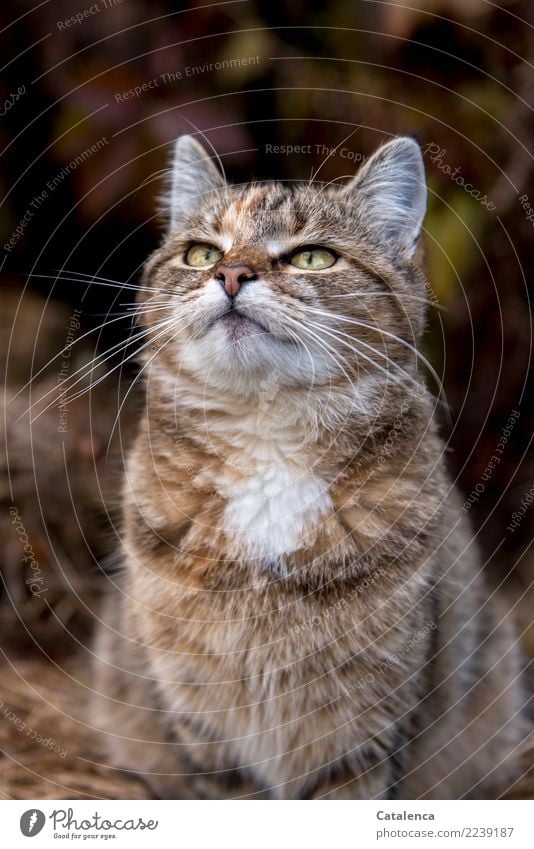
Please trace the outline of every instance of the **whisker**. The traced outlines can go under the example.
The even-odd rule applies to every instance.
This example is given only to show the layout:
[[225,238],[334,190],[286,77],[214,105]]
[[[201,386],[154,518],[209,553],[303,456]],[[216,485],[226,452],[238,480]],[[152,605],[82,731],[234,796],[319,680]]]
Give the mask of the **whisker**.
[[350,385],[354,386],[354,382],[347,372],[343,365],[340,361],[336,351],[332,347],[306,326],[301,324],[288,316],[285,317],[287,319],[301,330],[305,332],[312,337],[321,348],[332,360],[337,367],[340,368],[347,379]]
[[445,313],[451,313],[450,309],[436,301],[426,298],[413,295],[402,294],[398,294],[394,292],[354,292],[350,293],[343,293],[335,295],[335,298],[351,298],[356,297],[360,298],[367,297],[374,298],[391,297],[395,298],[401,302],[404,300],[410,300],[421,303],[427,306],[433,307]]
[[[89,363],[76,370],[67,380],[71,387],[76,385],[87,378],[97,367],[101,367],[107,360],[127,349],[131,345],[139,339],[146,335],[146,331],[142,330],[132,336],[129,336],[127,340],[122,340],[96,357]],[[32,410],[35,404],[39,403],[52,394],[57,392],[59,386],[55,386],[46,392],[17,419],[19,421]],[[45,407],[33,421],[55,404],[57,399],[54,399],[50,404]],[[172,323],[175,319],[171,318],[157,324],[154,329],[157,329],[165,323]],[[135,357],[138,352],[136,351],[126,358],[122,360],[118,367],[126,361]],[[71,384],[72,379],[82,372],[84,372],[80,378]],[[111,374],[114,369],[106,374]]]
[[315,362],[313,358],[312,354],[307,344],[303,340],[299,338],[297,334],[288,327],[287,330],[296,343],[304,348],[307,354],[310,361],[313,372],[312,375],[311,385],[315,387],[316,379],[316,371]]
[[[141,304],[137,301],[130,302],[120,301],[119,306],[123,307],[136,308],[140,308],[146,305],[145,304]],[[151,300],[153,299],[148,299],[147,304],[155,304],[163,306],[165,305],[168,306],[170,302],[156,301]]]
[[[412,378],[412,375],[405,371],[400,364],[396,363],[385,353],[377,349],[373,346],[361,339],[353,337],[341,330],[333,327],[327,328],[323,325],[318,325],[323,329],[335,332],[345,337],[354,343],[363,345],[382,357],[388,360],[390,364],[398,368],[407,378]],[[301,305],[304,310],[324,317],[336,321],[344,321],[348,323],[363,327],[370,330],[376,329],[379,332],[383,333],[379,328],[361,321],[353,319],[337,314],[311,307]],[[392,334],[388,334],[388,331],[383,331],[384,335],[388,335],[393,336],[399,342],[404,341]],[[414,353],[418,353],[414,346],[409,346]]]
[[[48,368],[54,361],[60,358],[65,350],[69,350],[75,345],[77,345],[93,333],[118,321],[123,320],[126,318],[125,314],[113,318],[108,321],[104,322],[89,330],[66,345],[55,355],[21,387],[17,393],[12,398],[16,398],[36,380],[42,372]],[[122,343],[117,343],[118,345]]]
[[[102,287],[118,289],[125,289],[138,292],[158,292],[166,294],[173,294],[172,290],[161,289],[157,289],[151,286],[147,287],[129,283],[123,283],[106,278],[101,278],[87,274],[87,279],[76,277],[61,275],[54,275],[38,273],[31,273],[30,278],[46,279],[65,282],[82,283],[92,283]],[[73,273],[81,275],[81,271]],[[70,275],[74,272],[66,272]]]
[[[320,340],[313,332],[306,328],[306,332],[308,332],[323,351],[333,360],[335,365],[341,368],[348,381],[350,386],[357,392],[354,381],[349,376],[344,368],[340,366],[339,361],[331,352],[333,350],[330,345],[326,349],[324,340]],[[370,374],[369,370],[364,367],[359,361],[356,365],[359,377],[360,371],[363,371],[366,375]]]
[[[133,283],[130,281],[125,282],[123,281],[119,281],[113,278],[108,278],[98,274],[85,272],[63,268],[54,270],[58,276],[59,274],[61,280],[61,275],[75,275],[79,278],[87,280],[91,282],[94,280],[116,284],[119,288],[126,285],[136,287],[140,284]],[[139,287],[145,289],[151,289],[151,287]]]
[[[393,377],[392,371],[381,366],[360,350],[354,347],[357,344],[361,344],[370,349],[376,354],[378,354],[384,358],[390,366],[399,370],[410,380],[415,382],[415,379],[398,364],[393,361],[385,354],[379,351],[372,346],[362,340],[356,340],[341,331],[338,331],[332,328],[330,329],[314,321],[313,326],[327,334],[362,357],[374,367],[378,369],[394,382],[398,384],[403,383],[400,379]],[[343,336],[350,340],[351,345],[344,341]]]
[[[79,391],[75,394],[65,399],[65,403],[69,403],[84,395],[94,387],[98,385],[117,369],[122,367],[127,360],[139,355],[144,350],[152,345],[158,339],[165,335],[167,331],[167,327],[164,327],[164,329],[154,337],[149,338],[146,343],[141,346],[134,352],[126,358],[123,358],[120,363],[93,382],[87,387]],[[177,332],[181,332],[182,327],[178,327]],[[158,349],[155,353],[159,353]]]
[[[123,408],[129,395],[137,381],[140,379],[145,369],[160,352],[161,349],[158,349],[147,362],[143,364],[143,365],[131,383],[121,403],[113,424],[108,442],[106,456],[108,456],[114,432],[119,420]],[[175,333],[171,337],[162,347],[165,347],[168,343],[176,338],[178,334],[191,324],[189,323],[184,326],[180,326]],[[149,343],[153,343],[158,337],[155,339],[151,339]]]
[[[312,308],[304,307],[304,309],[357,326],[373,331],[392,339],[412,352],[426,367],[436,382],[440,395],[442,395],[446,404],[448,405],[441,379],[429,361],[416,347],[406,340],[389,331],[374,325],[355,319],[340,315],[333,315],[328,312],[319,310]],[[361,339],[356,341],[367,346]]]

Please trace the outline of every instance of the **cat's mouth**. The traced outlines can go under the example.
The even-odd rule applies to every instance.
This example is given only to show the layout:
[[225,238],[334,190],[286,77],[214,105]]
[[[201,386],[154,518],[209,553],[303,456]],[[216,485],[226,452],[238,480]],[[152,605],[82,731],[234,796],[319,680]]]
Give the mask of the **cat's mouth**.
[[260,336],[264,339],[270,339],[284,345],[294,346],[298,343],[292,338],[288,338],[278,332],[273,331],[269,326],[241,309],[231,305],[224,311],[211,320],[205,329],[206,334],[216,327],[220,327],[229,343],[241,343],[248,339],[253,339]]
[[230,307],[228,310],[212,322],[210,326],[217,324],[223,324],[232,338],[240,338],[260,332],[265,333],[269,333],[268,328],[260,322],[248,316],[235,307]]

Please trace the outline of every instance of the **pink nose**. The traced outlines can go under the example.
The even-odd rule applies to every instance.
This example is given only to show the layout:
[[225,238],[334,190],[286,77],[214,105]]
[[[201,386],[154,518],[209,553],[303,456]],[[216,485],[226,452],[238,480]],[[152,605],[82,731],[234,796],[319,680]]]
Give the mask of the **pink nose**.
[[237,265],[219,264],[215,270],[215,277],[221,284],[230,297],[234,297],[239,291],[242,285],[257,278],[255,273],[248,265]]

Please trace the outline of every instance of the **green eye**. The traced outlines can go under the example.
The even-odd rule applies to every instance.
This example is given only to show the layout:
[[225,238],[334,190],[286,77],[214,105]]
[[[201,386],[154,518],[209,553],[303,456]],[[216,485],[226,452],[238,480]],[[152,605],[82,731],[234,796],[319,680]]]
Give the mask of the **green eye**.
[[198,243],[191,246],[188,250],[185,257],[185,262],[190,266],[198,268],[207,267],[213,265],[223,257],[223,252],[211,245],[202,243]]
[[332,266],[336,261],[337,257],[329,250],[322,248],[310,248],[296,252],[293,254],[290,260],[291,264],[299,269],[310,270],[321,270]]

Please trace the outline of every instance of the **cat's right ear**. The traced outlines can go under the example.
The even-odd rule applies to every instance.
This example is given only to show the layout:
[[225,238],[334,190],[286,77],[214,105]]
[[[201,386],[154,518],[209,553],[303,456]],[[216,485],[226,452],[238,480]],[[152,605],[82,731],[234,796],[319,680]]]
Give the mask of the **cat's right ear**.
[[184,219],[190,215],[210,193],[222,188],[226,185],[224,177],[214,163],[212,158],[198,141],[188,134],[178,138],[174,147],[171,170],[169,176],[169,187],[164,198],[164,208],[168,218],[168,229],[169,233],[181,225]]

